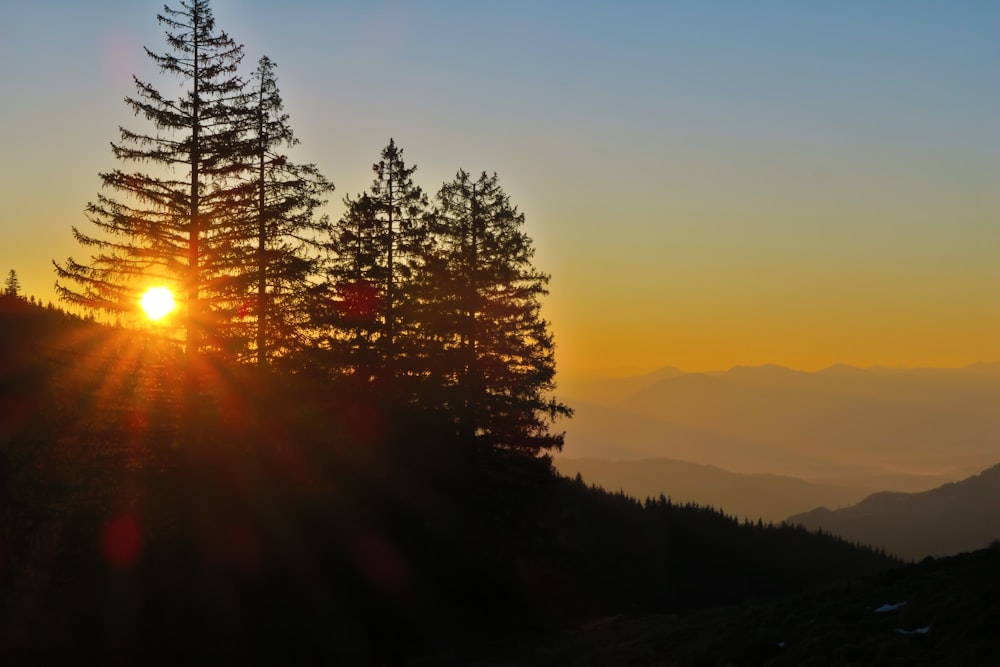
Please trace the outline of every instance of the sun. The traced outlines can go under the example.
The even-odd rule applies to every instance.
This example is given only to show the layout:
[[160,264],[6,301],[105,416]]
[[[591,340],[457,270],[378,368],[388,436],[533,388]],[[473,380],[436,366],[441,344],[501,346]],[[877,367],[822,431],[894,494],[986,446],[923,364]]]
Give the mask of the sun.
[[143,295],[140,301],[140,305],[148,318],[153,321],[158,321],[162,319],[175,309],[176,305],[172,292],[166,287],[158,286],[160,287],[150,287]]

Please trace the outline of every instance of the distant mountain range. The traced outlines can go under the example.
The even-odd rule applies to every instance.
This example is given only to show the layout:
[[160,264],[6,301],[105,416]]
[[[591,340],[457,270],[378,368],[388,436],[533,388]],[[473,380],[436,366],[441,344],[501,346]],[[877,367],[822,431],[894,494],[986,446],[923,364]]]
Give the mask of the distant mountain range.
[[849,540],[882,548],[890,553],[907,559],[916,560],[929,556],[943,556],[982,548],[1000,539],[1000,463],[975,476],[920,493],[877,493],[850,507],[837,510],[822,508],[790,517],[787,522],[825,531]]
[[862,369],[841,365],[814,372],[800,372],[777,366],[737,367],[725,372],[683,373],[672,368],[633,378],[598,381],[569,381],[564,387],[566,400],[576,409],[576,417],[565,424],[567,434],[564,457],[615,460],[666,458],[716,466],[733,472],[779,474],[831,485],[900,490],[922,490],[946,480],[956,480],[984,469],[996,461],[1000,430],[1000,363],[953,369]]
[[854,504],[878,488],[863,488],[808,482],[801,479],[770,474],[744,474],[734,473],[712,466],[668,459],[616,460],[560,458],[556,462],[557,469],[569,478],[579,474],[587,484],[595,484],[613,492],[620,491],[639,499],[656,498],[662,494],[679,503],[693,502],[700,505],[714,507],[739,518],[762,519],[766,522],[780,522],[790,515],[822,506],[836,507]]

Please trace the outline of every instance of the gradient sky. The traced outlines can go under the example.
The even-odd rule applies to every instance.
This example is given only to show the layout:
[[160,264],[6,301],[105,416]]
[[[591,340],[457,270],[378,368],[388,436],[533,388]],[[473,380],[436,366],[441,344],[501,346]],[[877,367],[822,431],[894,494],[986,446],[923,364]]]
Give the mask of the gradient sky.
[[[544,312],[557,337],[559,371],[571,374],[641,372],[669,364],[687,370],[723,369],[735,364],[776,363],[809,370],[840,362],[858,365],[953,366],[1000,357],[1000,2],[687,2],[425,1],[420,3],[214,0],[216,24],[246,46],[245,70],[265,53],[277,63],[278,82],[301,145],[293,157],[316,164],[337,187],[329,212],[339,216],[341,198],[367,187],[378,151],[394,136],[424,189],[433,192],[459,168],[493,171],[526,217],[539,268],[554,276]],[[179,89],[177,81],[157,74],[142,49],[166,50],[156,17],[161,0],[0,0],[0,272],[16,269],[27,292],[53,299],[51,260],[87,256],[71,238],[70,225],[87,226],[82,209],[99,191],[98,172],[117,167],[108,145],[119,127],[146,128],[125,106],[133,72],[166,94]]]

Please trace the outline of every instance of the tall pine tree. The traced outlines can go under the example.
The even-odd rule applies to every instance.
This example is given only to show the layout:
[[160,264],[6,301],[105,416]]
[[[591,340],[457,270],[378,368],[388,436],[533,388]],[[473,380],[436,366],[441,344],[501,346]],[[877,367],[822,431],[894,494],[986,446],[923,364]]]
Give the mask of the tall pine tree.
[[345,198],[346,213],[334,227],[330,248],[334,257],[328,273],[337,301],[330,320],[335,330],[331,340],[341,364],[363,377],[393,381],[400,373],[401,310],[407,303],[414,262],[422,250],[426,237],[423,221],[428,206],[427,197],[411,178],[417,166],[406,166],[402,151],[391,138],[372,168],[375,178],[370,189],[355,199]]
[[300,348],[305,342],[315,290],[313,284],[318,278],[318,246],[329,232],[329,219],[317,216],[317,209],[326,203],[325,196],[334,189],[313,164],[297,165],[280,151],[299,144],[293,133],[278,90],[274,63],[266,56],[260,59],[251,81],[250,96],[251,110],[247,144],[250,170],[247,193],[251,201],[245,210],[248,216],[242,228],[246,235],[237,246],[251,262],[241,268],[244,280],[238,287],[246,296],[236,315],[250,325],[249,336],[255,362],[262,367],[275,358]]
[[562,435],[549,431],[553,419],[572,414],[569,408],[553,398],[555,368],[553,339],[547,322],[540,316],[540,300],[545,294],[549,276],[533,268],[531,261],[534,252],[530,238],[522,231],[524,217],[511,203],[495,175],[482,174],[476,181],[460,170],[453,181],[442,186],[436,197],[436,208],[428,223],[432,241],[419,274],[419,297],[415,316],[422,341],[423,359],[430,382],[426,396],[449,412],[461,441],[531,456],[562,446]]
[[165,27],[169,51],[161,55],[145,49],[162,72],[179,78],[185,90],[177,99],[164,96],[152,85],[135,78],[136,95],[125,100],[134,113],[150,121],[152,131],[120,130],[120,142],[111,144],[114,156],[125,164],[148,165],[152,171],[115,170],[100,175],[104,187],[116,195],[99,194],[86,210],[98,233],[92,235],[73,228],[74,236],[81,245],[96,250],[89,263],[69,259],[62,265],[56,264],[58,294],[68,302],[121,315],[136,312],[139,293],[152,283],[166,283],[181,299],[188,356],[196,355],[208,330],[220,325],[203,304],[225,269],[213,258],[223,228],[240,196],[231,176],[244,168],[239,149],[245,124],[244,83],[236,73],[244,50],[224,32],[217,30],[208,0],[180,0],[180,10],[167,6],[156,18]]

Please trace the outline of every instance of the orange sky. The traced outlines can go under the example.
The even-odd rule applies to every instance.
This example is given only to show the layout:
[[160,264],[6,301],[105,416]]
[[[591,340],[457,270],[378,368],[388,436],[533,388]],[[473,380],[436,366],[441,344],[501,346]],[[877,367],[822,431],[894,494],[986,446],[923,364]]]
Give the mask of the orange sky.
[[[484,2],[454,7],[345,7],[302,1],[290,12],[244,0],[213,1],[217,23],[246,45],[248,69],[263,52],[278,62],[278,82],[300,144],[296,159],[315,163],[337,187],[328,212],[339,216],[341,198],[369,185],[371,163],[392,135],[418,169],[415,179],[431,194],[459,168],[493,171],[526,218],[539,268],[553,275],[544,316],[553,323],[560,371],[570,374],[642,372],[668,365],[691,371],[769,362],[808,370],[829,365],[952,366],[1000,359],[1000,91],[995,82],[1000,56],[1000,4],[929,7],[726,5],[581,2],[570,16],[554,1],[502,9]],[[87,256],[71,237],[71,225],[88,226],[82,209],[99,192],[98,172],[118,167],[108,149],[120,126],[142,129],[121,99],[132,93],[131,72],[171,91],[141,49],[164,50],[155,7],[123,0],[97,4],[61,2],[58,25],[37,2],[0,5],[0,77],[6,92],[0,135],[0,272],[16,269],[27,292],[53,299],[51,260]]]

